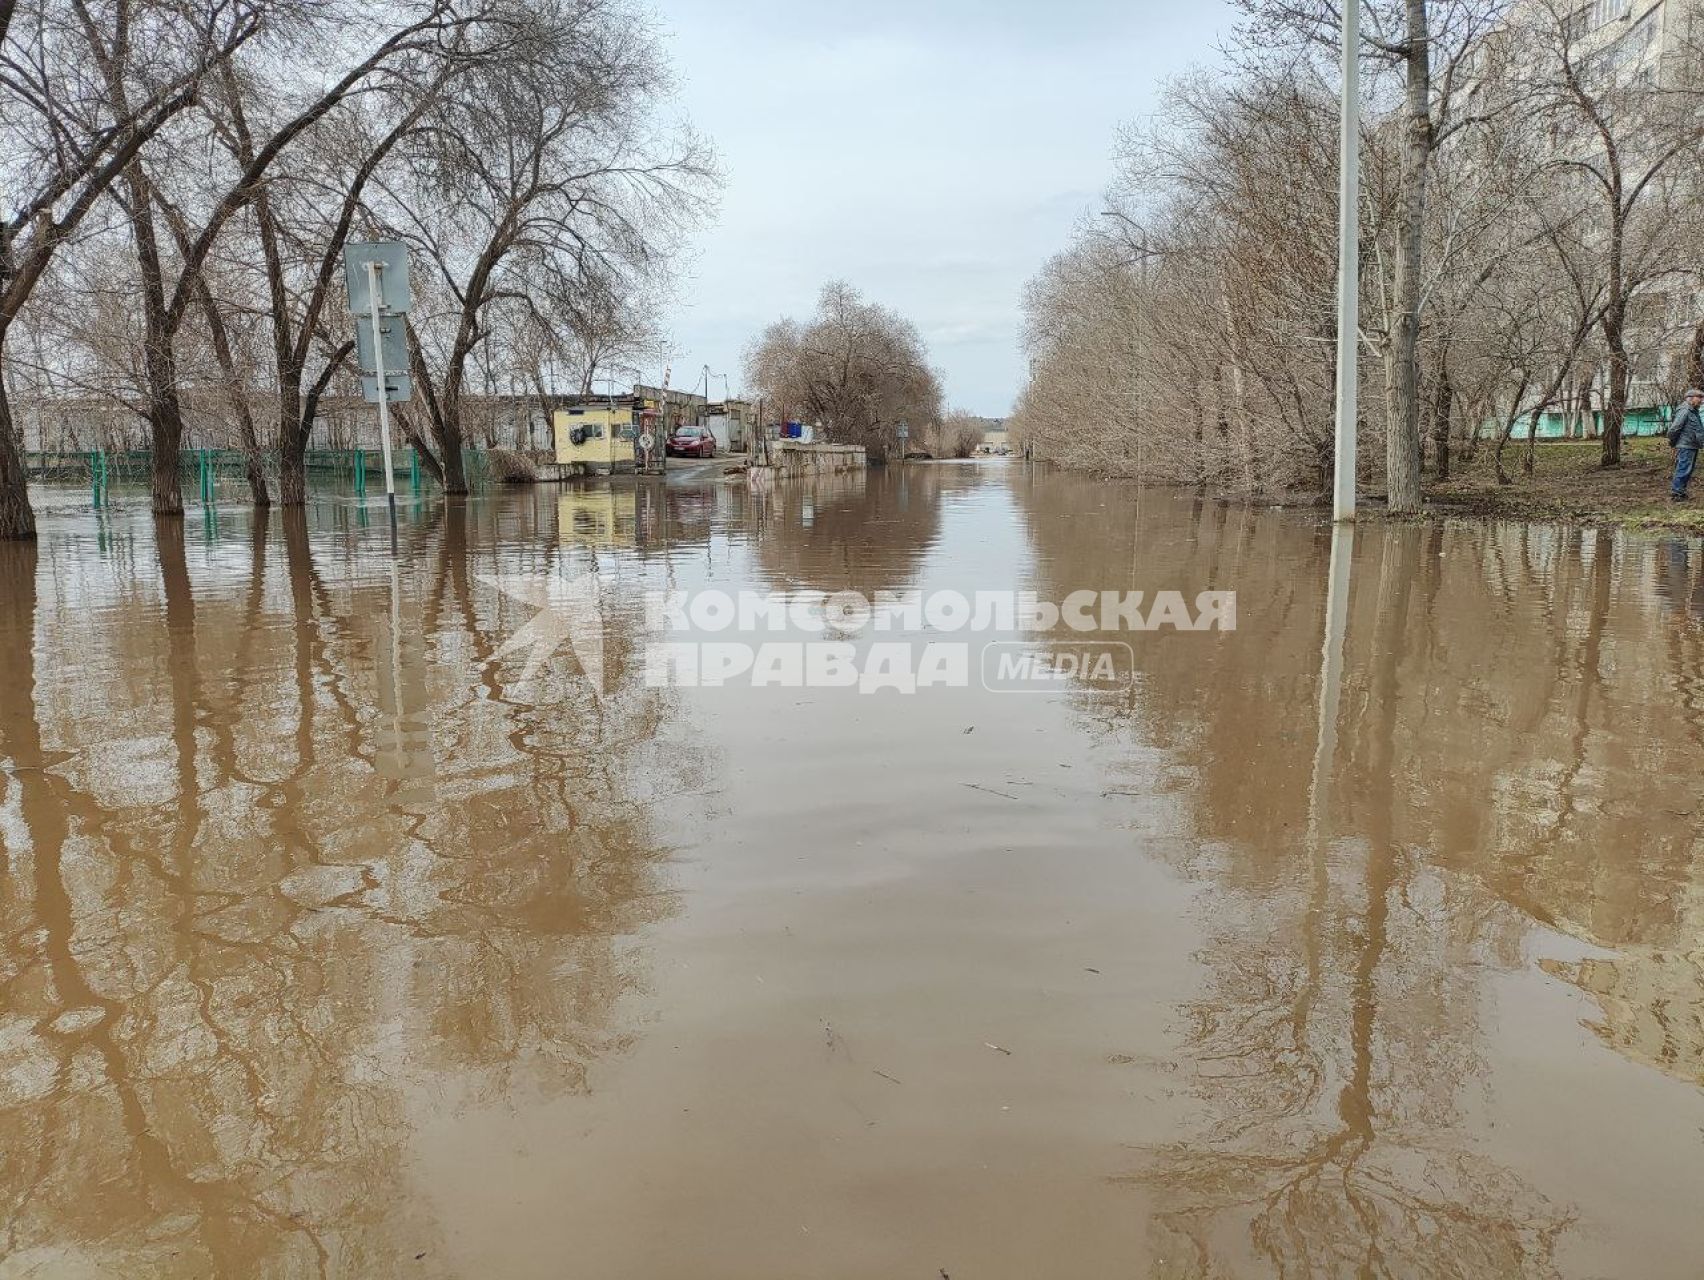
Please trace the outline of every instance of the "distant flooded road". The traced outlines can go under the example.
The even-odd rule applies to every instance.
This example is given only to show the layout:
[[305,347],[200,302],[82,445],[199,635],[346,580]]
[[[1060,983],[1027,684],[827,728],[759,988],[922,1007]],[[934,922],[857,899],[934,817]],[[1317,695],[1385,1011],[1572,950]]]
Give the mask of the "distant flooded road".
[[[1097,1280],[1101,1277],[1694,1277],[1704,1243],[1704,548],[1557,527],[1364,525],[1338,550],[1316,514],[1246,510],[999,463],[923,465],[751,491],[742,484],[510,492],[406,506],[396,563],[381,510],[333,500],[259,519],[239,508],[159,526],[141,509],[44,502],[40,546],[0,545],[0,1147],[1,1277],[450,1277],[557,1280]],[[992,637],[1030,651],[1114,639],[1119,680],[1024,691],[652,686],[642,662],[652,593],[1129,592],[1234,590],[1237,630]],[[598,645],[551,628],[550,593],[595,571]],[[856,641],[939,639],[929,626]]]

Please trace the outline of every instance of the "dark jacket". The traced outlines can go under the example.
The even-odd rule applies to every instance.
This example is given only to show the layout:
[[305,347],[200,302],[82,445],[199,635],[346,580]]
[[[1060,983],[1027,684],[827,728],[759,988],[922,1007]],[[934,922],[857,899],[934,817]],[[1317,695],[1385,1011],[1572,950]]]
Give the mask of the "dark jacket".
[[1673,446],[1700,449],[1704,449],[1704,416],[1700,415],[1700,410],[1687,401],[1678,406],[1671,420],[1667,438]]

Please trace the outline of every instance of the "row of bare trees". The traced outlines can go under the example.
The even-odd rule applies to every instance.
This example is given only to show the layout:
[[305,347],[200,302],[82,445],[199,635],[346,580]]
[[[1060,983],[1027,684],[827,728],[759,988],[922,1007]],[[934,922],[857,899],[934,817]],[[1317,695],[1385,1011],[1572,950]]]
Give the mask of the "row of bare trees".
[[295,504],[305,500],[305,454],[327,396],[353,394],[352,323],[343,304],[342,257],[352,238],[403,238],[414,255],[415,302],[407,336],[416,397],[399,418],[427,468],[452,493],[466,488],[461,451],[478,393],[517,386],[544,403],[559,388],[581,392],[615,356],[638,357],[655,342],[654,308],[682,234],[706,213],[716,178],[707,145],[665,110],[669,85],[654,32],[623,0],[0,0],[0,171],[8,194],[0,236],[0,537],[32,535],[18,407],[73,403],[146,423],[156,513],[182,511],[178,458],[191,422],[244,450],[254,502]]
[[[1394,512],[1418,510],[1425,470],[1441,478],[1489,442],[1500,481],[1513,483],[1505,446],[1522,439],[1528,473],[1541,418],[1560,413],[1571,436],[1599,432],[1604,467],[1619,467],[1629,410],[1667,400],[1704,376],[1696,257],[1686,251],[1704,227],[1704,117],[1696,109],[1698,55],[1673,5],[1595,6],[1560,0],[1367,0],[1364,46],[1362,353],[1383,375],[1364,379],[1360,426],[1366,485],[1382,487]],[[1042,455],[1072,466],[1232,492],[1323,491],[1331,482],[1335,354],[1338,10],[1332,0],[1239,0],[1245,18],[1224,67],[1176,81],[1155,120],[1124,132],[1108,204],[1029,285],[1025,336],[1032,373],[1012,425]]]

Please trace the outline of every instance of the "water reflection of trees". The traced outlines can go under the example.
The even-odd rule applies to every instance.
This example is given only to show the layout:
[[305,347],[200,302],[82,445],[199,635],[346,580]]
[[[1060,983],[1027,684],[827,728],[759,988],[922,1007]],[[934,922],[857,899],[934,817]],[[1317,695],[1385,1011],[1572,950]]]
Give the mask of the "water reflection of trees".
[[1485,1154],[1460,1112],[1480,1063],[1486,974],[1522,965],[1521,942],[1536,921],[1618,950],[1615,958],[1545,966],[1599,999],[1605,1043],[1676,1074],[1699,1079],[1698,885],[1691,773],[1702,738],[1686,696],[1702,674],[1694,571],[1678,572],[1672,552],[1582,529],[1367,526],[1358,537],[1338,740],[1312,842],[1309,804],[1328,534],[1308,520],[1148,494],[1119,512],[1093,514],[1105,489],[1046,473],[1019,483],[1046,596],[1078,589],[1236,588],[1240,629],[1234,636],[1137,635],[1133,692],[1079,694],[1086,715],[1148,749],[1157,745],[1188,785],[1167,798],[1183,806],[1185,838],[1154,844],[1185,873],[1215,885],[1200,995],[1182,1010],[1194,1094],[1204,1111],[1201,1136],[1156,1152],[1138,1176],[1163,1192],[1162,1230],[1181,1274],[1546,1274],[1568,1215]]
[[260,522],[245,555],[187,549],[181,525],[161,524],[155,582],[127,583],[105,561],[16,546],[0,550],[0,784],[4,1015],[0,1019],[0,1182],[8,1256],[52,1271],[102,1266],[117,1274],[264,1275],[434,1273],[434,1228],[404,1191],[403,1145],[420,1107],[488,1099],[524,1083],[542,1091],[583,1088],[588,1064],[632,1034],[617,1003],[644,975],[633,934],[672,907],[642,803],[652,737],[668,708],[616,662],[610,696],[599,701],[561,658],[520,698],[510,686],[519,662],[490,660],[514,624],[509,603],[477,583],[499,555],[465,508],[450,507],[434,522],[410,528],[394,638],[387,564],[309,530],[298,511]]
[[767,508],[767,527],[759,545],[758,563],[776,589],[801,588],[828,591],[857,591],[871,597],[878,592],[913,588],[918,569],[940,536],[943,502],[956,493],[968,492],[984,481],[976,467],[924,464],[886,467],[865,472],[841,473],[778,482],[762,499]]

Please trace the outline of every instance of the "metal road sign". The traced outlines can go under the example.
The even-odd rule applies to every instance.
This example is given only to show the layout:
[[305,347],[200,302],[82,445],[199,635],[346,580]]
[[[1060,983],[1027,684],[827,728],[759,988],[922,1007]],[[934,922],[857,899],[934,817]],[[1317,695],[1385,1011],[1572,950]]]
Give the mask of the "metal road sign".
[[357,317],[357,348],[364,373],[362,384],[364,398],[378,405],[384,479],[390,519],[393,558],[397,553],[397,517],[389,403],[411,399],[411,378],[403,371],[408,367],[404,328],[411,301],[407,249],[401,242],[355,242],[345,246],[346,281],[351,312]]
[[[404,330],[405,318],[401,316],[382,317],[379,325],[384,367],[388,375],[405,371],[410,368]],[[372,327],[369,322],[356,325],[356,353],[359,366],[364,374],[374,374],[378,368],[373,347]]]
[[[386,381],[389,402],[398,403],[410,401],[412,394],[412,384],[410,375],[390,370],[387,364]],[[370,403],[378,403],[379,399],[376,374],[365,372],[360,376],[364,399]]]
[[379,311],[383,314],[401,314],[411,310],[411,290],[407,246],[400,242],[350,242],[345,249],[345,270],[350,312],[359,317],[367,318],[373,309],[368,284],[367,264],[372,263],[379,267],[380,287]]

